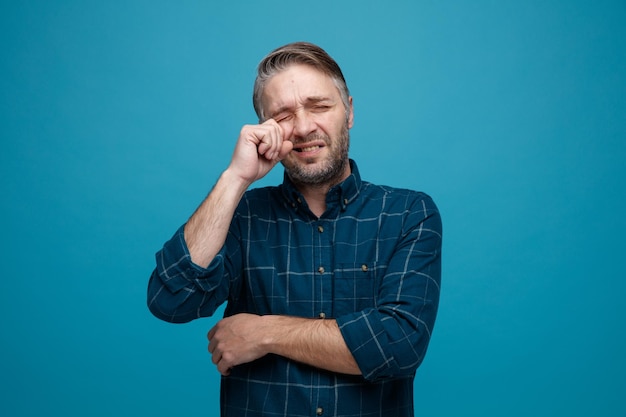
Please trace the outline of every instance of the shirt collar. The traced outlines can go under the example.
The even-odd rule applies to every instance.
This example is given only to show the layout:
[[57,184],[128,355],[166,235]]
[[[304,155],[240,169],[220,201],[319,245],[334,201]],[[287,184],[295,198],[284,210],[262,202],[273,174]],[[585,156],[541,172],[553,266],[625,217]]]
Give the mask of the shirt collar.
[[[327,203],[329,207],[334,204],[339,204],[343,210],[358,197],[362,183],[361,177],[356,162],[351,159],[349,161],[351,170],[351,174],[343,181],[330,189],[327,195]],[[283,194],[289,205],[295,208],[304,203],[304,198],[289,178],[285,171],[282,187]]]

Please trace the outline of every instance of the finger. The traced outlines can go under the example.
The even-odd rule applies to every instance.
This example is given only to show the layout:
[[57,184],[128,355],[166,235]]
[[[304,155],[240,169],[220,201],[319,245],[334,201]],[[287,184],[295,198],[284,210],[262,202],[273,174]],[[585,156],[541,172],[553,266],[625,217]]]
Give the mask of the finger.
[[285,130],[284,126],[280,124],[274,119],[268,119],[264,124],[272,125],[273,126],[277,128],[279,136],[282,142],[288,140],[287,133]]
[[270,119],[262,124],[268,127],[268,132],[265,138],[264,137],[264,142],[267,141],[268,147],[265,153],[266,158],[270,160],[276,159],[279,155],[281,150],[284,139],[283,138],[283,134],[284,132],[281,126],[273,119]]
[[266,159],[270,160],[274,160],[278,156],[280,148],[282,144],[282,140],[279,135],[280,134],[276,130],[272,130],[269,134],[268,144],[268,148],[265,154]]
[[221,353],[222,352],[217,351],[213,352],[211,360],[216,366],[222,360],[222,356]]
[[240,138],[255,146],[259,155],[266,155],[268,151],[275,145],[275,135],[271,131],[276,128],[269,124],[265,125],[245,125],[240,132]]
[[208,332],[207,336],[208,342],[209,340],[208,349],[209,353],[213,354],[216,348],[217,344],[216,340],[214,340],[215,334],[217,330],[217,325],[216,325]]
[[267,157],[268,152],[272,147],[272,139],[270,135],[270,132],[265,132],[263,136],[260,138],[260,142],[258,146],[258,153],[261,155],[266,155]]
[[212,340],[217,330],[217,325],[213,327],[212,327],[207,334],[207,338],[210,342]]
[[228,376],[230,373],[232,368],[227,365],[224,362],[226,361],[222,361],[218,364],[217,365],[218,370],[222,376]]
[[269,133],[261,139],[261,142],[258,147],[258,153],[268,160],[272,160],[275,156],[275,150],[276,144],[275,140],[271,137]]

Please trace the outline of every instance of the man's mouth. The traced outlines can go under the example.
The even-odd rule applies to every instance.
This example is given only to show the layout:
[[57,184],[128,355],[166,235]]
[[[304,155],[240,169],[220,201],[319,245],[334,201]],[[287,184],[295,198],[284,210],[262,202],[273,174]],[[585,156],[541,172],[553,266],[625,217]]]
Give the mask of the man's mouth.
[[312,145],[314,146],[310,146],[299,148],[298,148],[293,149],[297,152],[310,152],[318,150],[321,147],[318,145]]

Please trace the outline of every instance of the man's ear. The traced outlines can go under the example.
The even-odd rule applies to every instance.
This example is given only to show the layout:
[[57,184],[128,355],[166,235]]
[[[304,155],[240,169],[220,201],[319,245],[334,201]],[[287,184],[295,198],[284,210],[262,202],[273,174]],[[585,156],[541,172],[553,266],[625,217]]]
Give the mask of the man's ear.
[[348,128],[352,128],[354,123],[354,119],[353,102],[353,98],[351,95],[349,98],[349,109],[347,109],[347,120]]

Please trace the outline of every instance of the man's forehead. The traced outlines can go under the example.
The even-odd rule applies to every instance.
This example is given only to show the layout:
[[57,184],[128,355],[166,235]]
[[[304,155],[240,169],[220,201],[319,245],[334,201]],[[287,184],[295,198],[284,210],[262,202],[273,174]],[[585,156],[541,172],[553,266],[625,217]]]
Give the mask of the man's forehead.
[[336,100],[340,96],[339,91],[332,78],[327,74],[311,66],[305,65],[292,65],[284,70],[277,73],[267,81],[263,94],[263,99],[267,105],[277,109],[282,107],[293,106],[296,102],[300,104],[314,103],[326,100]]

